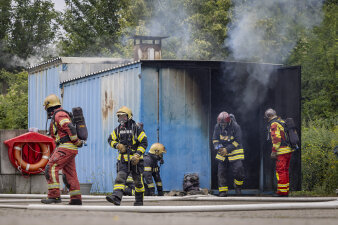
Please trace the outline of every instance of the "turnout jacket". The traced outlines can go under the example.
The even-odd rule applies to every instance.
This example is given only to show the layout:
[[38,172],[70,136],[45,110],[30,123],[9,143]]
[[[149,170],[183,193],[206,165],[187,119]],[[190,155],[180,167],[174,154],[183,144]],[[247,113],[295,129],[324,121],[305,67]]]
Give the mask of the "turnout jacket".
[[286,134],[283,126],[281,125],[286,123],[280,118],[275,117],[277,118],[272,119],[269,124],[269,131],[272,143],[272,152],[277,152],[277,156],[278,155],[286,154],[292,152],[292,150],[288,145],[286,139]]
[[224,157],[219,154],[216,155],[216,159],[221,160],[219,161],[224,161],[227,156],[229,161],[239,160],[243,160],[244,158],[244,150],[242,144],[242,132],[240,127],[236,122],[232,120],[230,124],[226,126],[224,130],[222,130],[221,126],[218,124],[215,125],[213,136],[213,144],[215,149],[218,150],[221,148],[226,148],[228,153],[226,157]]
[[144,171],[147,172],[155,173],[159,172],[159,168],[158,163],[161,159],[157,156],[153,154],[149,153],[147,153],[144,157]]
[[[82,144],[81,140],[79,139],[77,135],[76,128],[71,121],[70,117],[67,113],[63,111],[58,111],[60,110],[64,110],[60,107],[54,111],[55,117],[54,115],[54,120],[51,121],[50,128],[51,137],[54,139],[57,144],[62,140],[64,139],[67,141],[61,141],[61,143],[57,146],[60,148],[65,148],[73,150],[77,150],[79,145],[80,147]],[[68,136],[69,138],[66,137]]]
[[129,120],[124,126],[120,125],[114,129],[114,130],[110,135],[108,139],[108,142],[111,147],[117,149],[117,145],[119,144],[123,144],[128,148],[127,152],[123,154],[119,153],[118,160],[121,161],[128,162],[128,150],[129,152],[130,157],[131,156],[136,153],[140,155],[141,157],[139,158],[143,159],[143,154],[144,154],[147,147],[148,146],[147,137],[145,133],[141,127],[137,126],[134,120]]

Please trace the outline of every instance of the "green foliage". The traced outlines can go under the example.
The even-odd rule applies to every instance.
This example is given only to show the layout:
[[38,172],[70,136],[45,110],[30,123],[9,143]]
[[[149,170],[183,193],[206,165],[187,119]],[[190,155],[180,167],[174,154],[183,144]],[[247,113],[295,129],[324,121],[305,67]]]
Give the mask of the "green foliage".
[[124,0],[120,1],[111,0],[103,1],[94,1],[86,0],[82,1],[76,0],[65,0],[68,7],[63,16],[62,23],[63,28],[66,32],[66,37],[61,41],[60,45],[62,49],[62,55],[67,56],[110,56],[115,52],[120,52],[119,44],[122,33],[121,32],[122,28],[129,25],[128,21],[125,20],[126,14],[130,13],[128,10],[128,1]]
[[313,119],[323,118],[327,120],[331,120],[331,124],[336,124],[338,100],[337,54],[338,50],[336,40],[336,34],[337,28],[336,24],[338,12],[338,7],[337,3],[327,3],[324,7],[324,18],[322,24],[314,29],[310,35],[302,37],[299,42],[289,60],[289,65],[302,65],[302,118],[306,121]]
[[53,9],[53,3],[49,0],[45,1],[37,0],[32,1],[30,0],[14,0],[10,1],[6,0],[0,0],[0,10],[1,14],[0,19],[0,68],[14,69],[23,66],[29,66],[29,62],[25,62],[30,56],[50,57],[50,52],[48,48],[55,38],[58,27],[57,22],[59,14]]
[[4,70],[0,70],[0,78],[8,81],[9,87],[7,94],[0,95],[0,129],[26,129],[28,124],[28,73],[25,71],[15,74],[8,72]]
[[326,125],[324,121],[320,120],[312,121],[307,124],[304,124],[302,131],[302,166],[303,186],[303,190],[308,191],[315,191],[318,193],[332,193],[338,186],[338,156],[334,154],[334,149],[338,144],[338,125],[331,128]]

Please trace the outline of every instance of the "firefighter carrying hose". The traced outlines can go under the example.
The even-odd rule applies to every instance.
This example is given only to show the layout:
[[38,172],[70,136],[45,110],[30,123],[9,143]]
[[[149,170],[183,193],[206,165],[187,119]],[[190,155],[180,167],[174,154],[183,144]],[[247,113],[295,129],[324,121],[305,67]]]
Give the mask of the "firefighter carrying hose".
[[215,126],[213,136],[213,143],[214,147],[217,152],[216,159],[218,162],[218,175],[219,197],[226,197],[228,192],[227,175],[227,169],[229,165],[232,170],[233,175],[234,179],[234,184],[235,190],[237,195],[240,195],[244,177],[244,169],[242,161],[244,160],[244,152],[242,144],[242,134],[240,126],[236,123],[234,115],[230,115],[226,112],[221,112],[217,118],[217,123]]
[[282,119],[276,115],[276,111],[270,108],[265,111],[264,117],[268,124],[268,131],[271,139],[272,145],[271,159],[276,160],[276,167],[277,187],[277,191],[273,196],[280,197],[288,197],[289,191],[289,169],[291,154],[293,150],[288,146],[286,138],[286,132],[282,124],[286,123]]
[[83,141],[78,138],[76,128],[71,121],[69,114],[62,109],[60,101],[56,95],[53,94],[46,97],[44,101],[44,107],[47,112],[48,119],[52,118],[50,125],[50,131],[51,137],[55,140],[57,147],[50,158],[45,170],[45,176],[48,183],[48,198],[40,201],[45,204],[60,203],[61,201],[60,194],[59,171],[61,169],[66,178],[68,189],[69,187],[70,200],[69,205],[82,205],[80,187],[77,175],[75,163],[75,158],[78,153],[78,148],[83,146]]
[[118,122],[120,123],[118,127],[116,127],[109,137],[108,142],[112,148],[118,149],[119,153],[117,167],[118,165],[118,171],[114,186],[112,195],[106,196],[106,200],[116,205],[120,205],[125,187],[126,181],[130,172],[135,184],[135,199],[134,206],[142,206],[143,204],[144,187],[143,180],[143,155],[147,147],[147,136],[141,127],[137,126],[134,120],[132,120],[132,113],[130,109],[124,106],[117,111]]
[[154,143],[151,147],[148,153],[148,154],[145,155],[144,160],[144,178],[146,186],[146,195],[150,196],[154,196],[155,194],[155,185],[153,181],[153,177],[156,184],[158,195],[159,196],[163,196],[163,190],[162,183],[160,175],[160,168],[157,163],[163,164],[164,163],[163,158],[163,154],[167,152],[163,144],[158,143]]

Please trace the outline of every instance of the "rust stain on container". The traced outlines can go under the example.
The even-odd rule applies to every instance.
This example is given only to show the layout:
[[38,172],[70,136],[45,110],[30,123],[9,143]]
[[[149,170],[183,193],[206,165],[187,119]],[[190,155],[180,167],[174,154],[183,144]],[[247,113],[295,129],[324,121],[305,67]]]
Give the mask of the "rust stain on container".
[[114,107],[113,108],[114,104],[114,100],[112,99],[112,95],[108,96],[107,90],[106,92],[105,90],[104,97],[104,103],[102,109],[102,114],[103,120],[106,120],[108,118],[109,112],[112,112]]

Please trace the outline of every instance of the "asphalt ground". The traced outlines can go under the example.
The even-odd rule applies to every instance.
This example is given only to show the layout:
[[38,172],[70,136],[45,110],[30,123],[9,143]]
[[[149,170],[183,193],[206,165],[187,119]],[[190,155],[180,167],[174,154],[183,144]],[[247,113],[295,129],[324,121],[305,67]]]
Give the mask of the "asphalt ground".
[[[247,224],[254,225],[289,224],[311,224],[322,225],[338,224],[338,209],[306,209],[272,210],[240,211],[204,212],[152,213],[126,212],[81,211],[60,210],[56,211],[50,210],[36,210],[26,209],[4,208],[0,207],[0,225],[13,225],[17,224],[34,225],[63,225],[67,224],[76,225],[96,224],[101,225],[110,224],[130,224],[165,225],[169,224],[182,225],[188,224],[199,225],[205,224],[209,225],[218,224],[234,224],[238,225]],[[271,204],[276,203],[276,201],[251,201],[240,200],[231,201],[226,199],[219,201],[201,201],[197,200],[191,201],[187,200],[173,201],[159,201],[153,200],[144,202],[144,206],[177,206],[226,205]],[[40,199],[16,199],[1,198],[0,205],[26,206],[30,204],[40,205]],[[109,206],[118,207],[102,199],[84,199],[83,206]],[[121,206],[133,206],[133,198],[126,199],[122,202]],[[67,205],[69,199],[63,199],[62,203],[55,205]],[[13,202],[15,200],[20,200],[25,202]],[[12,201],[5,203],[6,200]]]

